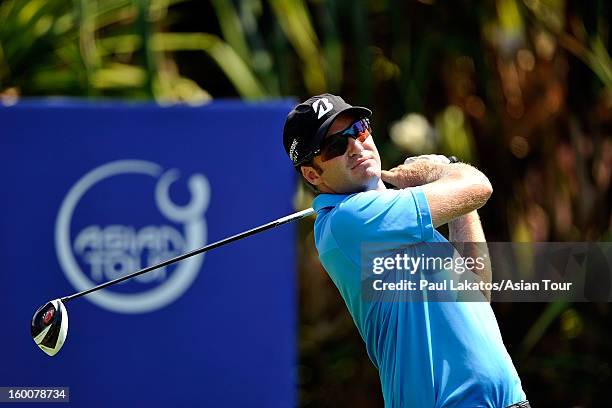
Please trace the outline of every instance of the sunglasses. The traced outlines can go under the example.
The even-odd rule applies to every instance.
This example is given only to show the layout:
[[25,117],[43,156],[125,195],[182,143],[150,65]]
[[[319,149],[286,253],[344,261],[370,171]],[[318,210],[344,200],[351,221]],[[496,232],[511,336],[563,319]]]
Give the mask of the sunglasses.
[[371,128],[369,119],[363,118],[356,121],[344,130],[333,134],[326,137],[317,151],[313,152],[313,157],[320,154],[322,161],[327,161],[339,156],[341,156],[346,152],[349,142],[348,138],[350,137],[363,143],[371,133]]

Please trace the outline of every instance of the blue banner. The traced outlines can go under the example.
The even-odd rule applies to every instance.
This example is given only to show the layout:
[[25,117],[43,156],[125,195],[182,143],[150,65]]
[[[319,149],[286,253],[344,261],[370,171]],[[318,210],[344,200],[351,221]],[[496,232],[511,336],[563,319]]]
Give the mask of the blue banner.
[[287,407],[295,405],[295,331],[296,327],[294,227],[286,225],[222,247],[67,303],[70,324],[65,345],[55,357],[46,356],[33,342],[29,326],[35,310],[50,300],[69,295],[291,213],[291,200],[295,177],[282,146],[282,125],[291,105],[290,101],[249,104],[236,101],[217,102],[201,107],[160,107],[148,104],[90,103],[33,101],[0,108],[0,169],[4,176],[0,214],[0,305],[2,312],[0,387],[69,387],[70,403],[76,406],[152,406]]

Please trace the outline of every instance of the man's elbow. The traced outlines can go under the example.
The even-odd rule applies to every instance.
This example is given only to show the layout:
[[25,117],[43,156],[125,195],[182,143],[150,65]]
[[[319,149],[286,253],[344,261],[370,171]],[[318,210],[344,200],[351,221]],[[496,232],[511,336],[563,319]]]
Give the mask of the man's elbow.
[[484,205],[493,193],[493,188],[491,183],[487,176],[475,167],[465,164],[455,165],[453,177],[455,181],[467,187],[470,193],[480,201]]
[[480,186],[481,192],[482,197],[483,196],[485,204],[488,201],[491,196],[493,192],[493,188],[491,183],[487,177],[483,175],[484,180],[482,182]]
[[491,196],[493,192],[493,188],[491,183],[487,177],[483,174],[479,172],[478,176],[472,179],[470,187],[472,199],[475,205],[476,209],[480,208],[485,205]]

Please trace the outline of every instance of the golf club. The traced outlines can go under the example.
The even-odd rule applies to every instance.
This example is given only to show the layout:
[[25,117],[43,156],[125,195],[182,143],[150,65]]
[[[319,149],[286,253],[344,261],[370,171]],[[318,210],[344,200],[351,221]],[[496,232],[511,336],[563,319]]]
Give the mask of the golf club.
[[208,251],[226,244],[284,224],[304,218],[314,214],[314,210],[309,208],[232,236],[223,239],[200,248],[161,262],[91,288],[68,296],[50,301],[36,311],[31,321],[31,334],[35,342],[44,352],[50,356],[57,354],[64,344],[68,330],[68,314],[65,306],[67,302],[151,271]]

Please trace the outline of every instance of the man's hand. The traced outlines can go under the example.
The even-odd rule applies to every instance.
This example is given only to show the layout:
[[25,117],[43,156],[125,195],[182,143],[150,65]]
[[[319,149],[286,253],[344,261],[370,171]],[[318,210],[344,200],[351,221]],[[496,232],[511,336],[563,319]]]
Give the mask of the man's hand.
[[399,188],[404,188],[417,186],[431,183],[437,180],[442,176],[444,168],[450,164],[450,160],[446,156],[430,154],[412,157],[407,158],[404,163],[388,171],[383,170],[381,174],[382,180]]
[[[426,154],[428,155],[411,156],[407,158],[404,162],[404,164],[409,164],[415,161],[420,160],[426,160],[442,164],[450,164],[451,162],[450,158],[446,156],[442,155],[432,154]],[[455,156],[450,156],[453,157]]]

